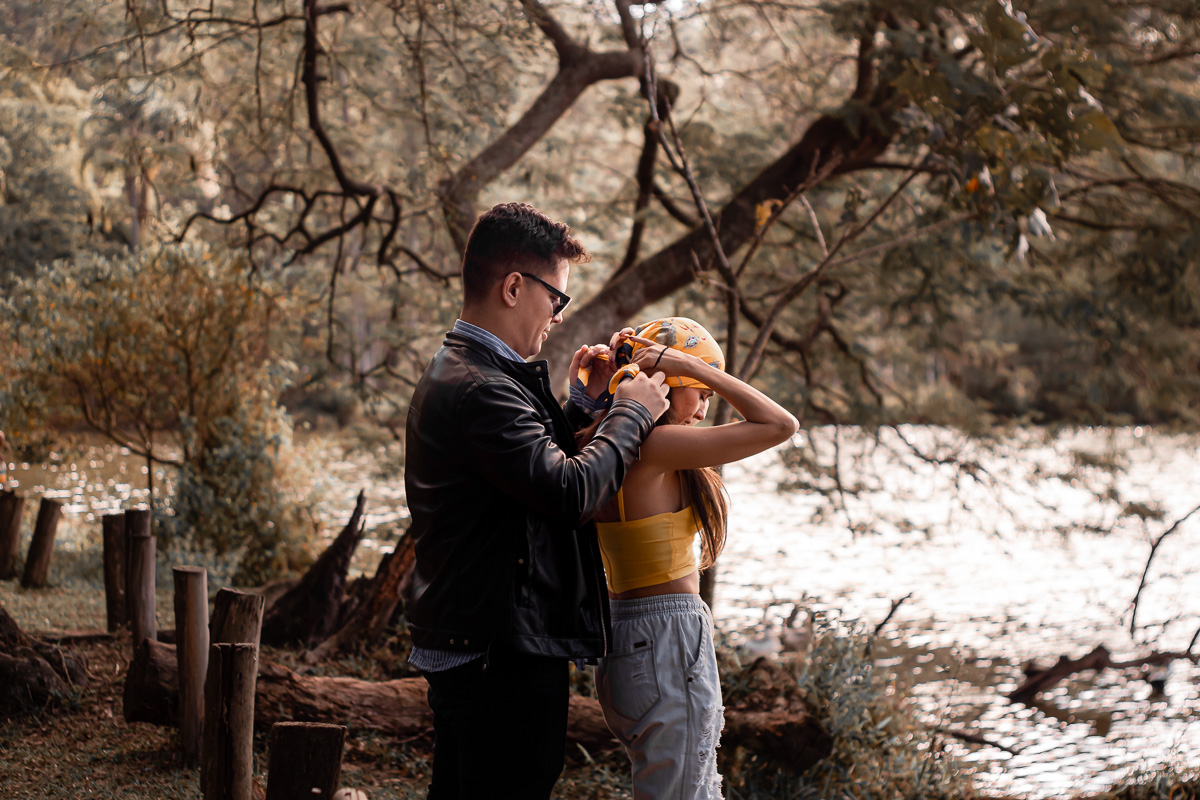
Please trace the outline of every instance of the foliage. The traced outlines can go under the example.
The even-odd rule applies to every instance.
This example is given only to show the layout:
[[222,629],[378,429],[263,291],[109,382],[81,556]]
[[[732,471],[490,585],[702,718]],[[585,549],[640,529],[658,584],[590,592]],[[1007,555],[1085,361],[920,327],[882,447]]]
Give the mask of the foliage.
[[861,628],[820,622],[812,649],[802,661],[793,662],[773,673],[785,686],[766,686],[752,664],[742,670],[732,653],[725,654],[722,675],[725,703],[734,703],[749,692],[800,690],[808,707],[833,738],[833,754],[799,776],[764,767],[751,758],[727,769],[725,787],[730,800],[857,798],[957,798],[971,795],[970,783],[958,772],[958,766],[942,752],[933,736],[916,723],[898,695],[875,673],[869,653],[872,636]]
[[[263,269],[288,266],[288,289],[325,303],[324,320],[310,320],[296,354],[317,393],[342,380],[363,399],[360,408],[396,433],[412,383],[457,307],[456,269],[463,215],[498,199],[525,198],[573,224],[599,256],[573,279],[582,301],[546,350],[553,360],[630,319],[670,311],[701,317],[721,331],[729,286],[693,206],[690,187],[648,131],[647,63],[672,103],[681,143],[738,275],[740,346],[763,351],[760,382],[822,422],[933,421],[980,429],[996,419],[1197,423],[1199,280],[1194,263],[1200,106],[1193,53],[1200,31],[1186,6],[1161,0],[1093,7],[1072,2],[830,0],[814,5],[721,1],[670,5],[513,3],[272,0],[248,8],[235,2],[82,6],[62,0],[14,0],[2,11],[0,109],[12,109],[0,129],[14,155],[0,167],[25,200],[0,207],[0,227],[53,226],[55,249],[23,244],[13,251],[13,270],[65,252],[164,237],[226,241]],[[43,147],[29,132],[54,130]],[[815,174],[802,198],[792,190]]]
[[50,75],[39,79],[25,75],[8,76],[0,93],[0,244],[0,288],[6,284],[8,274],[30,274],[34,265],[85,252],[98,252],[114,255],[122,249],[120,241],[113,241],[111,228],[100,210],[95,185],[83,179],[80,129],[89,111],[88,94],[71,81]]
[[15,280],[11,297],[0,302],[2,334],[13,346],[0,355],[0,423],[17,442],[40,433],[87,426],[151,461],[180,468],[174,513],[159,530],[167,538],[182,534],[195,545],[219,554],[246,547],[240,577],[257,580],[296,565],[306,557],[304,546],[311,533],[312,476],[305,459],[292,445],[290,422],[276,400],[290,374],[272,341],[287,325],[269,282],[247,270],[244,260],[192,245],[164,247],[116,260],[90,256],[40,267],[33,277]]
[[244,390],[247,394],[229,415],[213,420],[207,446],[199,444],[200,434],[191,420],[185,420],[181,432],[195,458],[181,464],[169,512],[161,517],[160,531],[217,554],[235,554],[239,569],[230,577],[233,585],[260,585],[275,577],[300,570],[310,564],[319,529],[314,515],[316,478],[311,467],[311,453],[294,443],[291,420],[276,400],[287,377],[263,367]]

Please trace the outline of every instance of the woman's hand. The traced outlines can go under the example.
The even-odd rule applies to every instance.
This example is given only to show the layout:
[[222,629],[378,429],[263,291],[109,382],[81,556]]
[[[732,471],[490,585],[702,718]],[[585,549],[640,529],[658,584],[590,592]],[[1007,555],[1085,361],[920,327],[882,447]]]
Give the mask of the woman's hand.
[[632,362],[637,364],[641,370],[650,374],[661,372],[668,376],[698,377],[696,372],[706,366],[703,361],[696,357],[673,348],[667,347],[650,340],[631,335],[627,339],[643,346],[633,353]]

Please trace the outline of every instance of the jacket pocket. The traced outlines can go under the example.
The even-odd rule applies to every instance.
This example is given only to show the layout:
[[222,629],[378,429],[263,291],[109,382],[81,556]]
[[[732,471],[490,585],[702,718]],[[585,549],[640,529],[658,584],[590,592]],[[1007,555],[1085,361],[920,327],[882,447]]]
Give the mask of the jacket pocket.
[[602,700],[606,699],[612,710],[625,719],[636,722],[641,720],[659,701],[660,693],[655,664],[654,643],[650,640],[629,652],[610,655],[601,660],[597,675]]

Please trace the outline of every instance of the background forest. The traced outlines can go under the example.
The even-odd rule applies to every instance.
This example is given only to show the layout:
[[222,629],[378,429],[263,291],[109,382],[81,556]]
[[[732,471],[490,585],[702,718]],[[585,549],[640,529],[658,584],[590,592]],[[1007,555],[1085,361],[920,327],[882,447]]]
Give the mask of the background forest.
[[[302,567],[313,555],[315,466],[293,437],[297,425],[344,429],[380,453],[379,471],[400,474],[407,396],[459,310],[458,255],[475,215],[495,202],[525,201],[570,224],[595,257],[571,275],[572,307],[543,352],[561,377],[573,349],[633,321],[670,313],[699,318],[723,340],[731,371],[762,386],[810,426],[840,424],[878,434],[913,422],[947,427],[984,441],[1022,426],[1155,425],[1194,430],[1200,422],[1200,170],[1200,2],[1192,0],[714,0],[540,2],[536,0],[0,0],[0,424],[15,460],[40,461],[66,433],[94,433],[171,472],[170,491],[156,495],[161,536],[219,555],[237,553],[236,581],[255,584]],[[833,493],[853,483],[828,456],[798,451],[788,458],[802,485]],[[957,461],[899,435],[899,447],[931,463]]]
[[985,435],[998,423],[1197,423],[1200,370],[1200,279],[1192,259],[1196,249],[1199,26],[1194,2],[923,2],[426,3],[422,2],[4,2],[0,60],[0,274],[5,302],[0,424],[28,446],[43,432],[87,425],[155,460],[156,435],[174,442],[184,474],[179,514],[214,494],[214,463],[267,450],[288,427],[275,405],[373,421],[399,441],[408,391],[458,309],[457,253],[476,211],[497,201],[525,200],[570,223],[597,256],[572,278],[577,304],[547,347],[558,375],[578,342],[599,341],[628,321],[666,312],[693,315],[721,332],[733,372],[757,379],[811,423],[934,422]]

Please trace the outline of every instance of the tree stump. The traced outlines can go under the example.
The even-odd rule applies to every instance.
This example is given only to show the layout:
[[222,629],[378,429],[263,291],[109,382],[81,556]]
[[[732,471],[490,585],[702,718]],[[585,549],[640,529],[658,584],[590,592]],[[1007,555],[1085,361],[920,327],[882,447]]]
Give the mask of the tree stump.
[[260,594],[232,589],[224,588],[217,592],[210,628],[210,643],[231,643],[246,642],[260,645],[262,623],[265,604],[265,598]]
[[270,645],[289,645],[297,643],[310,650],[333,633],[341,620],[346,576],[352,556],[362,536],[361,520],[365,509],[365,496],[360,490],[351,518],[343,530],[312,566],[297,585],[278,600],[264,618],[262,628],[262,641]]
[[17,565],[19,554],[20,530],[25,503],[25,498],[10,490],[0,491],[0,579],[5,580],[17,577]]
[[299,798],[313,798],[317,800],[329,800],[336,792],[339,780],[346,729],[343,725],[303,722],[278,722],[271,727],[268,779],[266,800],[295,800]]
[[256,680],[258,664],[257,649],[253,644],[243,643],[227,644],[223,643],[210,646],[208,673],[205,684],[205,718],[201,781],[204,800],[252,800],[253,750],[253,730]]
[[62,504],[58,501],[43,497],[40,502],[33,535],[27,556],[21,584],[26,588],[39,588],[47,585],[56,532],[61,515]]
[[204,712],[204,685],[208,663],[209,643],[207,581],[206,571],[199,567],[177,566],[173,568],[178,673],[179,679],[179,723],[184,767],[197,767],[200,761]]
[[129,558],[124,513],[115,513],[102,516],[103,554],[107,624],[107,629],[111,634],[128,623],[129,617],[126,601],[126,570]]
[[66,696],[72,686],[86,686],[86,665],[81,658],[70,652],[26,635],[4,608],[0,606],[0,718],[44,707]]
[[351,610],[338,630],[307,653],[304,660],[311,662],[316,662],[354,643],[377,640],[384,632],[394,615],[411,582],[415,565],[415,547],[411,537],[403,535],[391,552],[385,555],[372,579],[366,584],[363,597],[355,608]]
[[[156,591],[156,541],[154,536],[137,533],[129,538],[130,558],[128,579],[127,600],[130,611],[132,642],[135,650],[144,639],[156,639],[156,618],[155,613]],[[129,531],[129,519],[127,515],[127,534]]]

